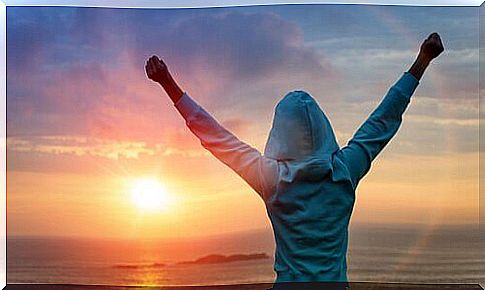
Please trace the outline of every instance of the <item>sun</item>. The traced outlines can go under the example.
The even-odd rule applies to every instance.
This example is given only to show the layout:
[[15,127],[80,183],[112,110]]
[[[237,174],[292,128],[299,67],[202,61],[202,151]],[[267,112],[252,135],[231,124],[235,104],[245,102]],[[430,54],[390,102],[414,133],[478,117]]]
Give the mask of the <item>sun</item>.
[[158,180],[150,178],[139,178],[141,179],[136,179],[131,182],[131,187],[130,189],[132,201],[140,210],[149,211],[156,211],[163,210],[169,208],[173,201],[173,197]]

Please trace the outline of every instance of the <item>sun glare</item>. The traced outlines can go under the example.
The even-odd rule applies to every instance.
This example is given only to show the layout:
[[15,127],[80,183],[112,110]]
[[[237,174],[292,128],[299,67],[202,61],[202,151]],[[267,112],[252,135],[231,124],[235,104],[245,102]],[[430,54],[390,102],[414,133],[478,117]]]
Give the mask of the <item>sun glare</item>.
[[133,203],[141,210],[154,211],[162,210],[168,208],[173,201],[173,197],[169,193],[162,185],[158,180],[145,178],[143,179],[137,179],[132,182],[131,187],[131,195]]

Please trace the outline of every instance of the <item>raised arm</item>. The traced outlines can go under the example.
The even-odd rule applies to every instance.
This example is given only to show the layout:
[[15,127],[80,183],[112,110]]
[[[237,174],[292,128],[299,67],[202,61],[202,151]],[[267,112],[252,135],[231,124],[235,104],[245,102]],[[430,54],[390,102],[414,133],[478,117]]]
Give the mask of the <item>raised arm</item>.
[[236,172],[266,201],[269,196],[273,193],[276,182],[278,172],[276,160],[270,159],[265,157],[256,149],[241,141],[235,136],[221,125],[186,93],[178,85],[170,74],[166,65],[157,56],[152,56],[147,62],[146,67],[146,71],[149,78],[162,86],[169,96],[178,110],[185,120],[188,127],[199,139],[203,147],[209,151],[217,158]]
[[347,167],[355,189],[360,180],[369,170],[372,162],[397,132],[402,122],[402,116],[405,111],[416,88],[424,72],[432,60],[445,50],[437,33],[432,33],[421,45],[419,54],[410,69],[402,75],[400,79],[392,86],[376,109],[371,113],[367,119],[360,127],[346,145],[338,151],[337,155]]

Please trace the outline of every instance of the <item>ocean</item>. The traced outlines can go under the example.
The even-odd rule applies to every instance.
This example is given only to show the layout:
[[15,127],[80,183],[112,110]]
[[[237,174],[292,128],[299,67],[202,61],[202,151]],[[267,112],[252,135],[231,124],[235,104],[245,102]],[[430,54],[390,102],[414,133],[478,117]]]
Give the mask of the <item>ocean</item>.
[[[271,230],[267,229],[194,239],[150,240],[110,240],[75,238],[33,237],[7,237],[7,283],[59,283],[82,284],[123,285],[205,285],[270,282],[274,281],[273,262],[274,244]],[[476,283],[484,280],[485,252],[481,243],[477,225],[445,226],[358,225],[351,227],[348,257],[348,275],[350,281],[433,283]],[[207,263],[199,263],[195,261],[208,255],[221,255],[228,256],[238,254],[244,255],[257,254],[258,259],[235,259],[230,261],[218,260]]]

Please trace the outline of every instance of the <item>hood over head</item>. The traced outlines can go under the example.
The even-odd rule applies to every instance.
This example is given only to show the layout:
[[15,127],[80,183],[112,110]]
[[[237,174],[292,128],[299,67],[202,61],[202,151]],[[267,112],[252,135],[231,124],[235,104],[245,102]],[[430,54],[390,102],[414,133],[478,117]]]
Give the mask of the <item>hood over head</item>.
[[298,90],[290,92],[283,98],[279,102],[276,107],[271,130],[265,147],[264,156],[278,160],[299,160],[313,157],[322,158],[330,155],[340,148],[337,142],[330,122],[315,100],[307,92]]

